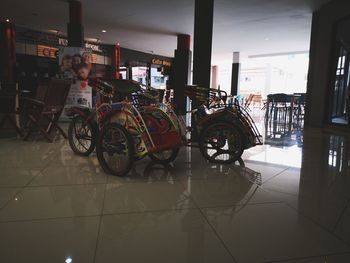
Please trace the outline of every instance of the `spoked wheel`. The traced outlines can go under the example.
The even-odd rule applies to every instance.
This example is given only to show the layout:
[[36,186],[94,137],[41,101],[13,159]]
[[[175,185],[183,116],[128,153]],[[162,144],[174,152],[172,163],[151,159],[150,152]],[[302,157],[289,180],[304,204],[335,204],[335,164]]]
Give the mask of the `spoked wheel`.
[[243,139],[241,131],[236,127],[229,123],[225,122],[218,122],[210,125],[205,128],[201,131],[199,142],[200,151],[205,158],[211,162],[218,163],[232,163],[238,160],[241,156],[243,152]]
[[166,164],[175,160],[179,152],[179,148],[174,148],[176,149],[171,149],[163,151],[157,153],[149,154],[150,159],[156,162]]
[[94,130],[91,123],[85,121],[84,117],[76,116],[69,125],[68,132],[68,136],[69,144],[74,153],[79,154],[77,155],[87,156],[94,151],[96,143],[97,135],[98,134],[94,134]]
[[96,150],[97,157],[101,166],[105,172],[111,174],[119,176],[124,176],[128,173],[132,166],[134,157],[133,142],[132,138],[128,131],[122,126],[118,124],[114,123],[109,123],[104,126],[101,131],[99,135]]

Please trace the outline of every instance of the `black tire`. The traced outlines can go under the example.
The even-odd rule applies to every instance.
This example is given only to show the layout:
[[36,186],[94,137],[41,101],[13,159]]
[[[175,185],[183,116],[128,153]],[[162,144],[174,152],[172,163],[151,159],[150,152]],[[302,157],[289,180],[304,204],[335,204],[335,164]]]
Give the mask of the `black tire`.
[[207,160],[214,163],[218,163],[227,164],[232,163],[236,161],[240,158],[244,151],[243,142],[244,142],[242,133],[240,129],[232,124],[225,122],[221,121],[221,122],[212,123],[203,129],[200,134],[199,143],[199,147],[202,154]]
[[97,134],[95,134],[94,128],[90,122],[85,122],[85,119],[81,116],[75,116],[72,120],[69,125],[68,132],[68,138],[69,144],[71,148],[75,154],[83,156],[87,156],[91,154],[94,150],[96,145]]
[[[116,123],[109,123],[104,126],[100,132],[97,141],[96,152],[98,160],[103,170],[107,173],[118,176],[125,176],[130,170],[132,166],[134,158],[134,146],[132,137],[128,131],[122,126]],[[113,157],[117,157],[118,159],[113,160]]]
[[157,153],[149,154],[149,158],[155,162],[165,164],[169,163],[175,160],[179,152],[179,149],[181,148],[176,148],[167,150]]

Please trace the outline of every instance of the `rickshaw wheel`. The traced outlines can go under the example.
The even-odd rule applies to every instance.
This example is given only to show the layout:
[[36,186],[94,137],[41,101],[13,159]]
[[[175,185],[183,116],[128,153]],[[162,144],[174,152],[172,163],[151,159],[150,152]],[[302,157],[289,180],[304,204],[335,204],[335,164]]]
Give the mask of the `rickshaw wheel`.
[[75,154],[83,156],[87,156],[91,154],[94,150],[96,145],[97,134],[94,134],[94,130],[90,122],[85,122],[84,118],[80,116],[75,116],[70,123],[68,129],[68,138],[69,144],[72,150]]
[[199,141],[199,147],[202,154],[208,161],[215,163],[222,163],[226,164],[235,162],[240,158],[243,153],[244,149],[243,144],[243,136],[241,130],[237,127],[227,122],[220,121],[209,125],[201,131]]
[[175,149],[171,149],[159,152],[160,153],[156,153],[150,154],[148,155],[150,159],[156,162],[166,164],[171,162],[175,160],[179,152],[179,149],[181,148],[173,148]]
[[96,150],[97,157],[101,166],[106,173],[112,174],[118,176],[125,176],[130,170],[132,166],[134,157],[134,149],[132,137],[128,131],[121,125],[116,123],[109,123],[104,126],[101,131],[99,135],[97,143]]

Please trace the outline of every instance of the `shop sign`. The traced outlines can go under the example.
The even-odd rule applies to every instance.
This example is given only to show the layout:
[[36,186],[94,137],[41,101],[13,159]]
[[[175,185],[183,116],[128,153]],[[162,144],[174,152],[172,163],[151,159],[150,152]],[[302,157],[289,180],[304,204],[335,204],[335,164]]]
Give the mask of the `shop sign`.
[[56,57],[58,49],[56,48],[48,47],[50,46],[37,45],[37,55],[41,57],[57,58]]
[[66,46],[64,47],[68,46],[68,39],[60,38],[58,40],[58,45],[62,46]]
[[[102,50],[101,50],[99,45],[89,43],[85,43],[85,48],[88,48],[96,52],[102,52]],[[59,38],[58,40],[58,44],[61,46],[68,46],[68,40],[63,38]]]
[[68,40],[66,39],[59,38],[58,41],[59,41],[59,45],[62,46],[68,46]]
[[171,61],[164,60],[155,58],[153,59],[152,59],[151,63],[155,65],[159,65],[166,66],[170,67],[171,65]]
[[88,48],[92,49],[94,51],[98,52],[102,52],[102,50],[101,50],[99,45],[92,44],[88,43],[85,43],[85,47]]

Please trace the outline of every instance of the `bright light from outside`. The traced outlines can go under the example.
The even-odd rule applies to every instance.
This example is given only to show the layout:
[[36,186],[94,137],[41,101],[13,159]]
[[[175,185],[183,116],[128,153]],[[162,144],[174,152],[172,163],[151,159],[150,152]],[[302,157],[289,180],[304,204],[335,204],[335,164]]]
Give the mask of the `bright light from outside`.
[[281,93],[289,94],[298,93],[306,93],[308,66],[309,59],[307,54],[294,54],[292,55],[277,56],[248,59],[242,62],[240,80],[240,94],[244,95],[253,94],[262,94],[265,98],[267,94]]
[[[240,80],[239,94],[243,96],[247,96],[250,94],[261,94],[265,99],[268,94],[281,93],[289,94],[306,92],[307,78],[309,59],[309,53],[305,53],[301,54],[293,54],[280,56],[276,56],[242,59],[241,63]],[[218,64],[219,70],[219,80],[220,88],[230,94],[231,86],[232,61],[228,63]]]
[[66,257],[65,263],[71,263],[72,262],[72,258],[68,257],[67,259]]

